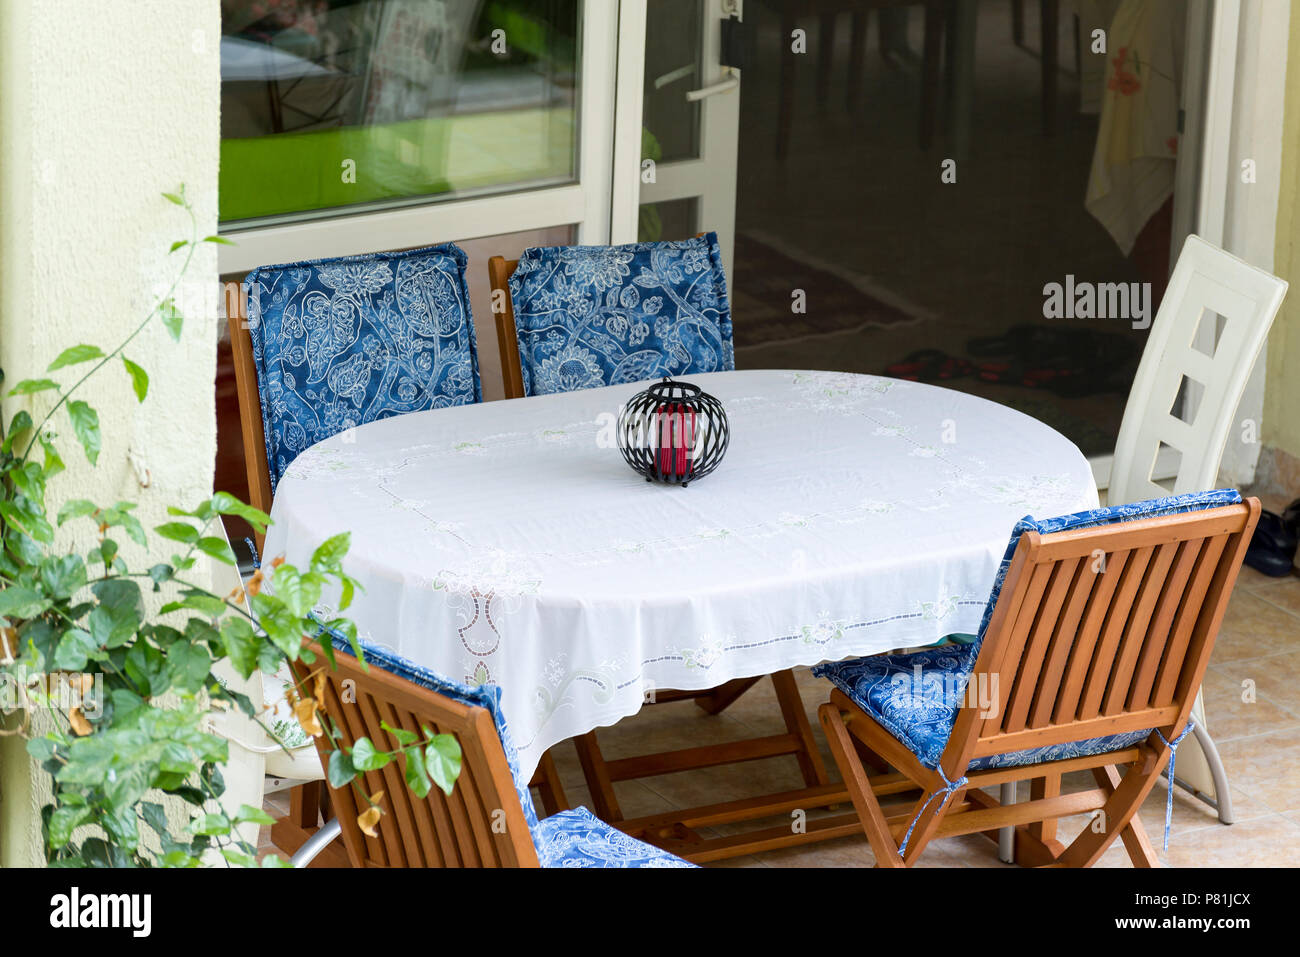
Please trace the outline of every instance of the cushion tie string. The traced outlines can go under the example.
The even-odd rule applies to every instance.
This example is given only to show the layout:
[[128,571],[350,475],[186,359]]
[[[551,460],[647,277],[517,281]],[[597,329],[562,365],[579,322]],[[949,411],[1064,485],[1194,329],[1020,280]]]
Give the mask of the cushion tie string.
[[899,851],[900,857],[904,856],[913,831],[920,818],[926,811],[935,799],[943,796],[939,809],[941,810],[951,794],[968,783],[968,778],[963,776],[954,781],[949,781],[941,765],[935,767],[945,786],[933,792],[918,811],[914,817],[906,833]]
[[1194,721],[1189,719],[1183,731],[1171,742],[1165,739],[1159,729],[1153,729],[1162,742],[1171,750],[1168,772],[1168,787],[1164,833],[1163,850],[1167,852],[1169,845],[1169,837],[1172,820],[1173,796],[1175,784],[1175,768],[1177,747],[1183,740],[1195,727]]

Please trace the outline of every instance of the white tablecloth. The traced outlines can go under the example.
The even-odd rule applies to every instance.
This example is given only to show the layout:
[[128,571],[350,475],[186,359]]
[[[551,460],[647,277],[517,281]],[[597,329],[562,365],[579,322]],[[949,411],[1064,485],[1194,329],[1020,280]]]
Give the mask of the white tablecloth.
[[947,389],[869,376],[820,372],[746,371],[694,376],[691,380],[723,401],[732,427],[731,447],[718,471],[685,489],[648,483],[628,468],[613,442],[612,417],[638,387],[623,386],[418,413],[367,424],[318,444],[295,460],[278,486],[265,553],[304,563],[315,545],[340,530],[353,532],[345,569],[366,588],[349,611],[364,637],[457,680],[497,683],[526,774],[553,744],[637,712],[650,688],[698,689],[794,666],[932,642],[952,632],[975,632],[1012,525],[1023,515],[1050,516],[1098,505],[1091,469],[1077,447],[1047,426],[1006,407]]

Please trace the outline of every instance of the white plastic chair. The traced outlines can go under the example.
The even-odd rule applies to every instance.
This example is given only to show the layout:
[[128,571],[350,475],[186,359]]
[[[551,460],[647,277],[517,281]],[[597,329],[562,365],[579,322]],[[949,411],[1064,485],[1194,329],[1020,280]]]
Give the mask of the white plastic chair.
[[[1129,397],[1116,444],[1106,503],[1125,504],[1155,497],[1216,488],[1220,461],[1246,384],[1287,290],[1287,282],[1245,262],[1194,235],[1188,235],[1153,323]],[[1178,783],[1217,808],[1222,823],[1233,823],[1230,793],[1222,762],[1205,725],[1202,696],[1198,693],[1193,712],[1196,722],[1195,735],[1213,780],[1214,800],[1181,779]],[[1152,474],[1162,475],[1176,459],[1172,486],[1159,483]]]

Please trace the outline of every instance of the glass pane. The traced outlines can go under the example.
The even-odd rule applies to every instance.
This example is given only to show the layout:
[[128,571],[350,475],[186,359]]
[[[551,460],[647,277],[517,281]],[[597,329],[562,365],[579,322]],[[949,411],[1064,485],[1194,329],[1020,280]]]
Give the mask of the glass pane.
[[702,0],[654,0],[647,12],[644,89],[642,158],[664,163],[699,157],[700,130],[700,104],[686,100],[685,93],[702,85],[701,54]]
[[698,201],[694,198],[642,204],[639,209],[638,232],[638,242],[653,242],[663,240],[676,240],[690,238],[698,232],[697,219]]
[[435,200],[576,179],[579,0],[222,0],[222,121],[220,215],[223,224],[264,217],[297,218],[321,210]]
[[[1179,164],[1196,161],[1198,130],[1181,128],[1199,95],[1184,79],[1205,74],[1184,64],[1185,20],[1198,5],[1100,0],[1086,4],[968,3],[925,5],[830,4],[816,15],[795,4],[745,4],[745,32],[751,39],[742,86],[735,252],[731,281],[737,364],[740,368],[829,369],[908,378],[980,395],[1030,414],[1063,433],[1089,455],[1112,453],[1132,381],[1180,239],[1174,209],[1196,199],[1180,189],[1198,178]],[[808,53],[791,53],[790,30],[807,30]],[[1094,32],[1104,31],[1108,51],[1100,50]],[[806,308],[790,307],[796,289]]]

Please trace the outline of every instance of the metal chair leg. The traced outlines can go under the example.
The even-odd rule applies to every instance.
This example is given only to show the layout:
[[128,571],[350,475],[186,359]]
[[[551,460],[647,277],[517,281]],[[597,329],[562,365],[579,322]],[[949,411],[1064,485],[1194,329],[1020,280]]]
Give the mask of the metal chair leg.
[[[1015,827],[1006,825],[998,830],[998,858],[1004,863],[1015,863]],[[1007,782],[1000,785],[999,802],[1004,806],[1009,806],[1016,803],[1017,791],[1017,782]]]
[[1202,722],[1196,722],[1193,733],[1201,748],[1213,777],[1215,793],[1214,799],[1180,779],[1174,778],[1171,785],[1176,784],[1200,800],[1216,809],[1221,823],[1229,825],[1235,821],[1226,772],[1215,743]]
[[341,825],[336,817],[327,822],[306,841],[290,859],[291,866],[297,868],[306,868],[324,848],[341,834]]

